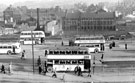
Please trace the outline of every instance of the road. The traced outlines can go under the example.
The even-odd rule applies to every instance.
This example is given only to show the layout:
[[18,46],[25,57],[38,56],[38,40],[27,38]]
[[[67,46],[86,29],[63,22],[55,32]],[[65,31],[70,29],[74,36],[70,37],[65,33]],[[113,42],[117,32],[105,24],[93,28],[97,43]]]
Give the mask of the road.
[[[101,55],[103,53],[94,54],[92,53],[91,55],[96,57],[96,62],[94,72],[92,75],[92,78],[87,77],[87,73],[82,74],[84,75],[83,77],[79,77],[75,75],[72,73],[66,73],[65,75],[65,79],[66,83],[75,83],[90,82],[94,81],[96,83],[100,82],[104,83],[105,81],[109,82],[113,82],[115,79],[115,82],[134,81],[135,78],[132,77],[130,77],[135,75],[135,60],[135,53],[134,48],[135,50],[134,43],[130,44],[128,44],[128,50],[125,50],[124,48],[124,44],[118,43],[117,42],[118,46],[110,50],[106,44],[106,49],[104,53],[104,61],[103,65],[100,61]],[[35,74],[32,73],[33,69],[32,52],[32,46],[30,45],[23,45],[22,48],[26,50],[26,60],[22,60],[20,59],[21,55],[0,55],[0,64],[4,64],[6,67],[7,68],[9,63],[12,62],[13,69],[14,73],[13,75],[7,75],[0,74],[0,78],[1,78],[0,82],[3,83],[13,82],[14,83],[37,83],[46,81],[46,83],[63,83],[63,80],[61,80],[63,76],[63,73],[58,73],[58,78],[52,78],[51,75],[52,75],[51,73],[47,73],[47,76],[39,75],[37,69],[36,63],[38,56],[40,56],[43,62],[45,60],[44,53],[44,49],[42,48],[46,48],[49,46],[39,45],[34,46],[34,54]],[[123,78],[128,78],[128,77],[132,78],[132,80],[128,79],[120,79]],[[120,78],[118,79],[115,78]]]

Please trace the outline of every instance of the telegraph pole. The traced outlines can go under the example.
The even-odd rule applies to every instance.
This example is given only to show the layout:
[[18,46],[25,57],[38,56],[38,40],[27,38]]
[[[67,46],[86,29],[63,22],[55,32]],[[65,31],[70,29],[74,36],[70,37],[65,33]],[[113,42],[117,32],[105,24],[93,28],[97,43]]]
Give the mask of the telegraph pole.
[[32,31],[31,32],[32,45],[32,57],[33,69],[33,73],[35,73],[34,68],[34,50],[33,39],[33,35],[34,35]]

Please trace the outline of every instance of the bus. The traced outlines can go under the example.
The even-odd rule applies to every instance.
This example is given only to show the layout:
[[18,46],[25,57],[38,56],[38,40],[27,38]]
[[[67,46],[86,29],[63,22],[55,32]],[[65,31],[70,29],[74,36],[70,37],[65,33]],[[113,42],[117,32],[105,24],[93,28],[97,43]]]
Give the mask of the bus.
[[91,56],[92,55],[88,54],[87,50],[83,49],[73,49],[69,48],[63,49],[64,48],[60,49],[51,49],[47,50],[47,56],[46,54],[47,62],[47,71],[50,72],[52,72],[55,68],[55,71],[74,71],[76,66],[80,65],[79,66],[81,67],[82,71],[88,71],[88,70],[91,66]]
[[[33,44],[42,44],[44,40],[45,37],[45,33],[43,31],[22,31],[20,35],[20,41],[22,44],[32,44],[32,41],[33,41]],[[33,39],[32,39],[32,36],[33,36]],[[32,35],[33,34],[33,35]]]
[[19,42],[5,42],[7,43],[3,42],[5,43],[0,43],[0,54],[6,54],[11,55],[13,53],[13,49],[15,49],[15,54],[17,54],[21,53],[21,46]]
[[103,52],[105,48],[104,46],[105,42],[105,40],[104,36],[100,35],[96,36],[86,36],[76,37],[74,43],[75,45],[83,47],[87,47],[88,48],[88,52],[92,53],[91,52],[97,53],[100,52]]

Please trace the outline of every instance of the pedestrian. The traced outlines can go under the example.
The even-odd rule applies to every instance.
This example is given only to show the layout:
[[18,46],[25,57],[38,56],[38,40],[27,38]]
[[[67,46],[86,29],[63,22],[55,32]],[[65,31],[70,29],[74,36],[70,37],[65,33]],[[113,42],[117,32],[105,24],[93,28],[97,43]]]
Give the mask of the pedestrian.
[[78,66],[76,66],[74,70],[75,74],[79,73],[78,72]]
[[43,74],[46,75],[46,68],[47,67],[43,66]]
[[5,67],[2,63],[1,69],[1,73],[4,73],[5,75]]
[[61,44],[63,47],[64,44],[62,40]]
[[21,59],[25,59],[25,50],[23,50],[22,54]]
[[15,46],[13,46],[13,53],[15,54],[16,53],[15,50]]
[[89,68],[88,73],[88,77],[91,77],[91,68]]
[[109,46],[110,49],[112,49],[112,43],[110,43]]
[[82,73],[81,68],[82,67],[78,66],[78,76],[82,76]]
[[57,78],[56,69],[55,67],[55,70],[53,72],[52,78],[53,77]]
[[125,48],[127,51],[127,44],[125,44]]
[[46,56],[48,52],[49,51],[45,50],[45,58]]
[[40,64],[38,70],[39,68],[39,74],[41,74],[42,70],[42,66]]
[[104,54],[102,52],[101,60],[103,60],[104,56]]
[[12,72],[12,63],[13,62],[9,63],[8,71],[10,75]]
[[94,54],[93,60],[93,64],[95,64],[95,61],[96,59]]
[[41,65],[41,60],[40,55],[37,60],[37,64],[38,66]]

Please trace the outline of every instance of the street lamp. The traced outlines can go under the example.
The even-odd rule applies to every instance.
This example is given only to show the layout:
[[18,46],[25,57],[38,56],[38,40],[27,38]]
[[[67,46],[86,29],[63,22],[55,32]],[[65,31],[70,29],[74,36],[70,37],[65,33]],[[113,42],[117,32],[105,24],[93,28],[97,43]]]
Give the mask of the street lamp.
[[33,73],[35,73],[34,68],[34,50],[33,39],[33,35],[34,35],[32,31],[31,32],[32,45],[32,56],[33,68]]

